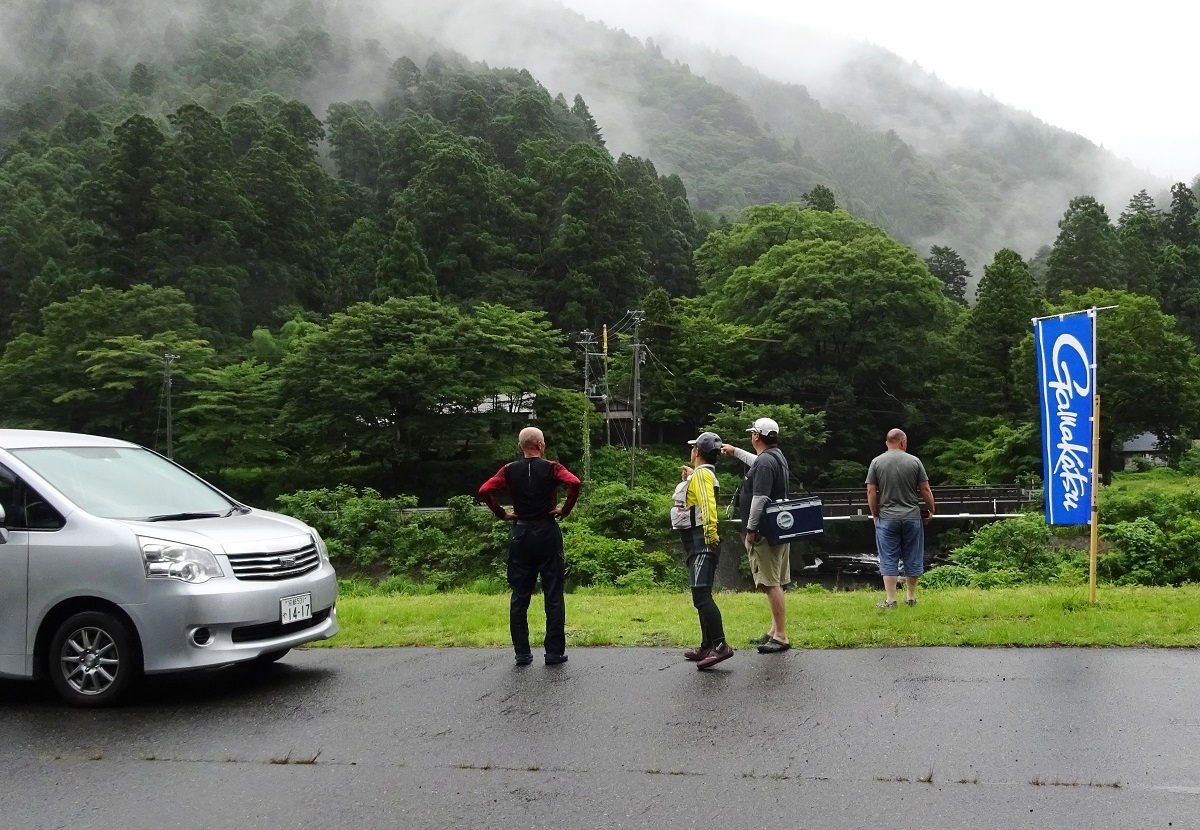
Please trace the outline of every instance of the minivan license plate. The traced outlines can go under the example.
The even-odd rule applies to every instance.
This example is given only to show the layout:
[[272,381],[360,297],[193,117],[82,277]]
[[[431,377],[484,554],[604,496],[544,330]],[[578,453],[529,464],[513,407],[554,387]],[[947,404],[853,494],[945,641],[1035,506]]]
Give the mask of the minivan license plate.
[[281,599],[281,624],[288,624],[312,618],[311,599],[311,593],[304,594]]

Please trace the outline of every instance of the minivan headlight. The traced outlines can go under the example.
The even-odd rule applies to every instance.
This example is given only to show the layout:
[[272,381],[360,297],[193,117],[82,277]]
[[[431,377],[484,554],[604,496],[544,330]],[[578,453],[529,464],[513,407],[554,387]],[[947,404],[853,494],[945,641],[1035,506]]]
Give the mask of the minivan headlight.
[[329,564],[330,560],[327,546],[320,534],[314,529],[310,528],[310,533],[317,551],[321,559]]
[[206,549],[180,543],[143,537],[139,538],[147,578],[170,578],[196,584],[207,582],[211,578],[223,577],[223,573],[214,555]]

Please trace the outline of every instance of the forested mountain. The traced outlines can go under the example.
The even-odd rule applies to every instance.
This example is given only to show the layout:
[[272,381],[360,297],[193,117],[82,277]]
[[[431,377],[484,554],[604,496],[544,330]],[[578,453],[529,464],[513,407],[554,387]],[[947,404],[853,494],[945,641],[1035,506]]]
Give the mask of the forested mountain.
[[952,88],[920,68],[878,47],[859,43],[842,45],[838,61],[821,73],[786,67],[788,54],[803,54],[814,46],[815,34],[797,31],[789,52],[775,58],[777,76],[796,80],[792,84],[770,79],[733,58],[673,41],[665,50],[689,61],[694,70],[748,102],[757,116],[783,135],[796,135],[800,145],[830,168],[834,189],[843,183],[849,193],[865,192],[875,196],[873,218],[922,250],[947,243],[968,258],[976,273],[981,259],[1006,246],[1030,256],[1051,238],[1065,203],[1081,192],[1109,204],[1122,204],[1130,194],[1144,188],[1162,198],[1170,183],[1136,168],[1083,137],[1058,128],[979,93]]
[[[433,53],[527,70],[553,94],[582,95],[614,154],[626,152],[652,160],[660,172],[678,174],[695,206],[733,219],[745,205],[798,200],[819,184],[831,188],[838,204],[888,230],[920,252],[941,244],[957,250],[975,273],[994,251],[1009,246],[1029,257],[1053,238],[1063,204],[1082,193],[1112,205],[1143,188],[1162,196],[1169,184],[1135,169],[1090,142],[980,95],[956,90],[882,49],[859,44],[826,73],[788,67],[786,53],[773,59],[779,81],[730,58],[666,37],[655,45],[589,21],[549,0],[458,0],[448,4],[409,0],[336,0],[300,3],[272,12],[272,4],[192,0],[165,5],[129,0],[49,1],[22,18],[19,4],[8,11],[9,60],[20,60],[32,107],[44,107],[29,65],[52,65],[66,55],[74,65],[90,65],[96,77],[80,79],[76,98],[96,100],[95,80],[113,82],[113,72],[138,60],[154,66],[197,47],[206,54],[179,83],[203,82],[216,109],[230,100],[230,80],[300,98],[321,114],[330,103],[360,99],[375,102],[386,89],[386,65],[401,54],[422,67]],[[285,28],[304,19],[336,40],[346,38],[335,60],[321,60],[305,78],[278,65],[295,46],[279,43]],[[236,49],[212,47],[223,36],[244,50],[260,42],[275,51],[276,66],[248,65]],[[787,31],[794,54],[814,52],[813,33]],[[215,82],[211,76],[218,67],[236,70]]]
[[[386,8],[396,20],[430,34],[475,59],[527,68],[553,91],[580,92],[601,124],[611,148],[648,157],[663,171],[679,173],[696,206],[732,217],[745,205],[799,199],[818,183],[832,188],[839,205],[881,226],[922,253],[935,244],[959,250],[975,273],[994,251],[1007,246],[1030,256],[1052,240],[1063,204],[1082,192],[1114,205],[1141,189],[1163,198],[1169,183],[1137,169],[1088,141],[979,94],[950,88],[926,72],[877,47],[853,43],[831,49],[816,32],[785,28],[763,33],[762,49],[773,49],[770,77],[733,57],[721,56],[663,33],[646,42],[563,10],[552,0],[465,0],[437,4],[397,0],[385,4],[359,0],[357,19],[374,20]],[[837,62],[814,73],[811,56],[836,54]],[[790,55],[808,63],[789,64]]]

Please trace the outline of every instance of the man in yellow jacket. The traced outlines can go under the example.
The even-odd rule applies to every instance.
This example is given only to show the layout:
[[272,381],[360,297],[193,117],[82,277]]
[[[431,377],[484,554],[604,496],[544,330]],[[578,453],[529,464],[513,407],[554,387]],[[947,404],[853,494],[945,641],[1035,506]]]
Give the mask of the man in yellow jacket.
[[715,494],[717,486],[715,466],[722,444],[720,437],[713,432],[704,432],[691,442],[691,465],[681,467],[682,480],[677,490],[672,511],[672,524],[680,533],[689,573],[689,583],[699,618],[702,636],[701,647],[685,651],[685,659],[696,662],[698,669],[704,670],[733,656],[734,650],[726,643],[721,614],[712,594],[719,555],[718,517]]

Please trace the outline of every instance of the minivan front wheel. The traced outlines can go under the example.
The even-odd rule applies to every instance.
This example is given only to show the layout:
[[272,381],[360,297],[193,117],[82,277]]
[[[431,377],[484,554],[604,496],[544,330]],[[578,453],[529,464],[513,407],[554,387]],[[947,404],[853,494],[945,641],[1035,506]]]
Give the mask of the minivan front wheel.
[[60,625],[51,641],[48,663],[50,677],[59,695],[73,706],[100,707],[115,704],[127,693],[139,673],[133,637],[126,623],[106,612],[90,611],[74,614]]

